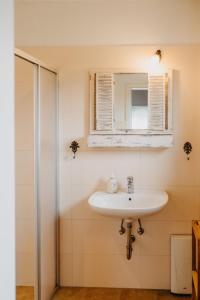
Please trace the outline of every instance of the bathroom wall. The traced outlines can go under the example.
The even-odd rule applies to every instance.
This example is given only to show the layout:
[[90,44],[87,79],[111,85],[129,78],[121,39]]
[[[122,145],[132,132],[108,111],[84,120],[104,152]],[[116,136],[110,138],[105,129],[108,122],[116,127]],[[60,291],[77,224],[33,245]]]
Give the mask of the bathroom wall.
[[[126,46],[106,47],[26,48],[25,50],[59,69],[60,83],[60,204],[61,222],[60,248],[61,260],[61,285],[66,286],[91,286],[170,289],[170,235],[176,233],[191,233],[191,220],[200,217],[200,174],[199,170],[200,162],[200,141],[199,137],[200,127],[200,89],[199,85],[200,65],[200,46],[169,46],[161,47],[163,54],[163,64],[175,70],[174,75],[173,101],[175,142],[174,147],[166,150],[147,150],[108,149],[96,150],[88,149],[86,144],[89,122],[89,84],[88,71],[93,68],[131,68],[135,70],[147,68],[151,56],[159,46]],[[88,198],[95,190],[104,190],[106,181],[113,171],[116,176],[122,189],[125,188],[127,175],[135,176],[135,188],[158,188],[165,189],[169,194],[169,203],[160,213],[142,220],[145,231],[143,236],[137,236],[131,261],[126,261],[125,236],[118,235],[120,221],[98,215],[91,211],[87,203]],[[70,142],[74,139],[79,141],[81,147],[75,160],[72,159],[72,154],[68,149]],[[190,161],[187,161],[182,148],[185,141],[190,141],[193,146],[193,150]]]
[[200,40],[200,2],[197,0],[168,0],[166,1],[158,0],[67,0],[16,0],[16,13],[15,17],[16,39],[16,44],[26,46],[48,46],[101,45],[106,45],[157,44],[173,44],[198,43]]
[[34,179],[33,175],[34,139],[34,87],[33,83],[35,74],[34,73],[34,69],[32,64],[17,57],[15,59],[15,122],[16,145],[15,143],[16,151],[16,285],[27,285],[34,286]]

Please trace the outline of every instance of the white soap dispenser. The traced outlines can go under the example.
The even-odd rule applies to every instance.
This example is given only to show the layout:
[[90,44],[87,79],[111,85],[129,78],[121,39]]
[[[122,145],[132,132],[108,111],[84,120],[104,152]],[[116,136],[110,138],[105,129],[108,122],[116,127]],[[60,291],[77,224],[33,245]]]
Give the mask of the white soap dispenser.
[[111,193],[116,193],[118,188],[118,185],[117,180],[114,174],[112,174],[107,183],[107,192],[113,194]]

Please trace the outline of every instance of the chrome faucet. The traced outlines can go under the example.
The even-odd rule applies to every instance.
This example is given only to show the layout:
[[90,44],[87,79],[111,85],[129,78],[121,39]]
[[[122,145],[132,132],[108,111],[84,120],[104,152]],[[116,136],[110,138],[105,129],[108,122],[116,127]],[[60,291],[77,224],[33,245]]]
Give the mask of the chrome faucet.
[[134,177],[132,176],[128,176],[127,179],[127,191],[129,194],[134,193]]

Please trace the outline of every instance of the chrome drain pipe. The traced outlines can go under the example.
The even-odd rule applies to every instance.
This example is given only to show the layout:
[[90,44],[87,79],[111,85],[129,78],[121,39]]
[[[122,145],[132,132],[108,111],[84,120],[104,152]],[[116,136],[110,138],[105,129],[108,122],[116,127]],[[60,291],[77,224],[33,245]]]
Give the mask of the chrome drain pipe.
[[[126,254],[127,259],[130,260],[132,256],[133,249],[133,245],[132,245],[136,239],[134,234],[132,234],[133,219],[122,219],[120,227],[119,234],[122,235],[126,232],[127,234]],[[141,221],[138,217],[138,225],[137,232],[139,235],[143,235],[144,231],[144,230],[142,226]],[[127,230],[124,226],[124,221],[127,225]]]
[[122,219],[120,228],[119,232],[121,236],[122,235],[126,232],[126,230],[123,224],[124,224],[124,219]]
[[130,260],[132,255],[133,249],[132,245],[135,240],[135,236],[132,233],[132,222],[128,222],[127,225],[127,243],[126,247],[127,251],[127,259]]
[[139,228],[138,226],[137,232],[140,236],[141,235],[144,233],[144,228],[142,226],[141,221],[138,217],[138,222]]

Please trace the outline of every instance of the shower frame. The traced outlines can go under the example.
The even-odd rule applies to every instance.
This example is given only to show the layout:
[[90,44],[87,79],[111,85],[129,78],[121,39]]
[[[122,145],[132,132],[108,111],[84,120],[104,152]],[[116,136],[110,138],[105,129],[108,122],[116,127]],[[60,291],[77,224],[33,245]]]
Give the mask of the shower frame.
[[54,291],[52,291],[52,298],[60,285],[60,275],[59,240],[59,198],[59,131],[59,75],[57,71],[36,58],[19,49],[15,48],[14,56],[22,59],[34,65],[34,231],[35,229],[34,246],[35,249],[34,254],[34,299],[37,300],[46,300],[41,298],[41,254],[41,243],[40,236],[41,232],[40,221],[40,198],[39,194],[40,188],[39,174],[40,168],[40,105],[41,101],[40,88],[40,84],[41,68],[53,73],[56,77],[56,128],[55,132],[56,150],[56,172],[55,176],[56,180],[56,197],[55,201],[56,205],[56,223],[55,238],[56,242],[55,249],[55,256],[56,267],[55,271],[56,279],[56,283]]

